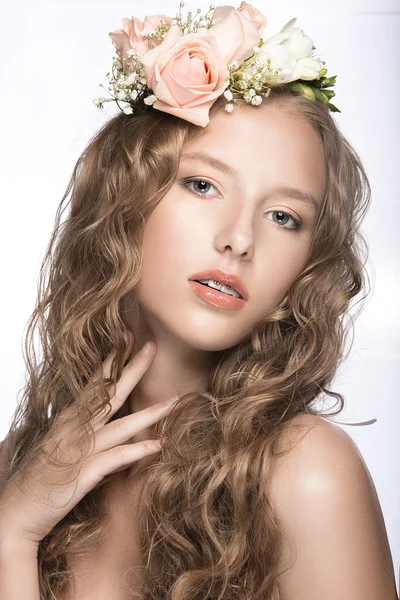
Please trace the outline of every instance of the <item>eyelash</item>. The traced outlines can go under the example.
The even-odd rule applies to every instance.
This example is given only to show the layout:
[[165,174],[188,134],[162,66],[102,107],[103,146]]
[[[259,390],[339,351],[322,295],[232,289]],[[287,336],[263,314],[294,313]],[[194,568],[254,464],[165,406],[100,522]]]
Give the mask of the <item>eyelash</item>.
[[[196,195],[202,197],[207,197],[203,194],[201,194],[191,189],[188,184],[195,182],[202,182],[208,184],[216,189],[216,188],[211,182],[206,179],[202,178],[189,178],[181,181],[180,184],[183,187],[189,190]],[[292,219],[295,224],[295,227],[286,227],[278,223],[274,222],[277,226],[283,229],[288,230],[292,232],[300,231],[302,228],[302,223],[291,214],[291,213],[283,211],[269,211],[271,212],[280,213],[288,216]]]

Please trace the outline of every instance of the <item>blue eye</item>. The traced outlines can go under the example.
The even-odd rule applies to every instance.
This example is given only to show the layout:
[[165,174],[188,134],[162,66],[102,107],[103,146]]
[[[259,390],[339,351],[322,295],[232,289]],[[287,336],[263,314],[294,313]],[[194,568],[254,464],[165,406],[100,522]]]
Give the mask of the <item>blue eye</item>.
[[[206,196],[206,194],[200,192],[208,191],[203,188],[207,188],[207,186],[211,186],[218,194],[218,191],[208,180],[199,178],[197,179],[193,178],[191,179],[187,179],[182,181],[181,184],[182,186],[186,187],[191,191],[195,193],[200,196]],[[199,191],[190,187],[189,188],[189,184],[193,184],[199,184]]]
[[[277,225],[286,229],[295,230],[299,231],[302,227],[301,222],[296,219],[286,212],[282,211],[270,211],[265,214],[271,214],[276,215],[279,220],[269,219],[274,221]],[[294,225],[286,227],[287,221],[293,221]]]

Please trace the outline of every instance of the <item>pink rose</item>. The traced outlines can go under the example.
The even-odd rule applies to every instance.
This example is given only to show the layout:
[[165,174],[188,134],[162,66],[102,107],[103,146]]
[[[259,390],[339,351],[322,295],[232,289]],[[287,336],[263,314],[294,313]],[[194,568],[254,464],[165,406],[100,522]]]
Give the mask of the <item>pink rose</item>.
[[213,13],[213,18],[217,24],[218,23],[229,15],[230,12],[236,10],[242,13],[245,17],[251,21],[253,25],[257,28],[260,39],[262,36],[267,23],[267,19],[258,9],[254,7],[250,4],[244,1],[243,0],[237,10],[233,6],[224,5],[216,7]]
[[[163,14],[159,14],[145,17],[143,23],[138,17],[126,18],[122,18],[124,28],[108,33],[119,55],[125,59],[129,58],[128,50],[134,49],[139,56],[148,51],[149,47],[147,40],[141,36],[143,30],[156,30],[161,21],[168,26],[171,24],[173,19]],[[151,44],[156,47],[160,42],[151,37]],[[123,60],[122,64],[125,66]]]
[[172,24],[161,44],[139,57],[144,67],[147,84],[157,98],[153,105],[154,108],[180,117],[204,128],[209,122],[209,110],[217,97],[221,95],[228,85],[229,72],[226,65],[236,59],[239,63],[252,54],[252,48],[258,44],[260,37],[257,29],[248,18],[238,11],[232,11],[223,20],[205,31],[184,35],[178,25]]

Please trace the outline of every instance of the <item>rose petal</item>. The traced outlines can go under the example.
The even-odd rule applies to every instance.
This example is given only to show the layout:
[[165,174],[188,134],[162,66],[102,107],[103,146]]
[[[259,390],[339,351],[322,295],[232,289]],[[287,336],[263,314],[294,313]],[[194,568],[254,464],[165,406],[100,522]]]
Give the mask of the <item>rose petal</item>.
[[218,51],[218,55],[222,61],[228,64],[234,60],[236,60],[240,63],[252,54],[252,48],[259,43],[260,37],[258,31],[251,21],[241,13],[235,10],[230,12],[224,20],[218,23],[208,30],[210,35],[214,38]]
[[212,17],[216,24],[218,23],[227,17],[231,11],[235,10],[234,6],[222,5],[218,6],[214,9]]
[[156,77],[155,66],[157,59],[160,54],[164,54],[166,50],[171,49],[176,44],[178,40],[182,38],[183,34],[180,28],[177,24],[172,24],[165,37],[161,43],[145,53],[140,59],[143,65],[145,75],[148,87],[154,90],[157,81],[160,81]]
[[289,47],[290,51],[295,55],[297,59],[308,57],[312,54],[312,50],[313,42],[311,38],[303,34],[303,31],[299,28],[293,28],[292,32],[286,43]]
[[307,57],[301,59],[297,61],[293,74],[296,79],[313,80],[317,78],[322,67],[321,62],[317,59]]
[[210,122],[209,114],[209,110],[215,101],[216,100],[205,102],[195,108],[188,108],[174,107],[157,100],[152,106],[156,109],[173,115],[199,126],[204,127]]
[[108,34],[112,41],[117,51],[122,57],[127,58],[127,50],[131,49],[129,37],[125,31],[121,29],[115,31]]

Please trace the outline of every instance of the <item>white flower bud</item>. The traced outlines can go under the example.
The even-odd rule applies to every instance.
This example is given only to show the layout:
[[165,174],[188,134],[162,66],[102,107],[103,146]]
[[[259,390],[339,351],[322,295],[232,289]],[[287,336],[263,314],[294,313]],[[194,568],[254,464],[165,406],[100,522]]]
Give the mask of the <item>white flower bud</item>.
[[251,104],[258,106],[258,105],[262,103],[262,97],[258,95],[256,95],[251,98]]
[[228,69],[234,71],[238,69],[239,65],[238,61],[235,60],[228,64]]
[[152,106],[155,102],[157,99],[157,97],[153,94],[154,95],[150,95],[144,98],[144,100],[143,100],[146,105],[148,105]]
[[235,106],[231,103],[227,103],[225,106],[225,110],[229,113],[231,113],[233,111],[234,107]]
[[262,49],[258,46],[254,46],[253,49],[252,49],[255,54],[258,54],[261,50]]
[[223,94],[225,98],[229,101],[231,101],[233,97],[233,93],[228,89],[226,90],[225,90],[224,94]]
[[144,37],[154,37],[155,35],[155,30],[153,29],[143,29],[141,32],[141,36]]
[[133,90],[130,95],[130,97],[134,100],[136,100],[138,95],[138,91],[137,90]]
[[256,93],[254,89],[252,88],[251,87],[248,91],[249,95],[252,97],[256,95]]
[[125,100],[126,98],[126,96],[125,91],[120,91],[119,93],[118,91],[117,98],[120,100]]
[[137,73],[133,72],[126,78],[126,84],[130,85],[136,81],[137,77]]
[[123,111],[124,113],[128,115],[128,114],[132,114],[133,112],[133,111],[132,107],[128,106],[123,109]]

